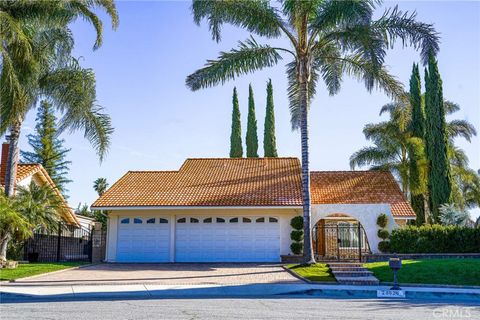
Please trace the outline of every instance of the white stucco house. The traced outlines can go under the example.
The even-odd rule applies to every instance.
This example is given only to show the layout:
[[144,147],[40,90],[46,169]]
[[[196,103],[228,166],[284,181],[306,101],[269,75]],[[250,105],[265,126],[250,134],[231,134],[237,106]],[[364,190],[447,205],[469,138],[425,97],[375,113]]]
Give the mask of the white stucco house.
[[[209,158],[205,159],[187,159],[178,171],[129,171],[91,205],[93,210],[106,210],[108,215],[106,262],[279,262],[282,256],[291,254],[291,219],[302,214],[301,164],[297,158]],[[382,212],[388,216],[390,229],[416,217],[391,173],[378,171],[346,171],[330,172],[312,171],[311,175],[312,219],[315,253],[328,258],[329,252],[337,254],[349,249],[377,252],[378,241],[376,219]],[[334,251],[328,243],[334,231]]]

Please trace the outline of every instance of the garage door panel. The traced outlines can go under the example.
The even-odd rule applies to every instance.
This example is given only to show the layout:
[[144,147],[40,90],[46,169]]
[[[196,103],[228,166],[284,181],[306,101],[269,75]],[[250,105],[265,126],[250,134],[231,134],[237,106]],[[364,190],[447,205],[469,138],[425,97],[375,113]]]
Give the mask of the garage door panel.
[[186,216],[185,223],[176,223],[176,244],[175,261],[180,262],[275,262],[279,261],[280,255],[280,248],[279,223],[269,223],[268,217],[264,217],[264,223],[256,223],[257,217],[249,217],[250,223],[244,223],[242,217],[236,217],[236,222],[230,222],[234,217],[224,218],[225,223],[216,223],[216,219],[212,218],[212,223],[202,223],[207,217],[197,218],[201,223],[189,223],[190,219]]

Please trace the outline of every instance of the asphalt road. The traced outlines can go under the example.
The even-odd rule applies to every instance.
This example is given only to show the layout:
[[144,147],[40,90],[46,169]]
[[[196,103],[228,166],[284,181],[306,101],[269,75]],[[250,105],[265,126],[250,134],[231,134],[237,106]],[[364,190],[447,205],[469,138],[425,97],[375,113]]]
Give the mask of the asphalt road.
[[402,300],[404,301],[392,301],[371,299],[367,300],[311,298],[301,297],[285,297],[273,299],[166,299],[99,301],[28,302],[6,303],[0,304],[0,319],[65,319],[72,320],[99,319],[103,320],[138,319],[254,319],[389,319],[480,319],[480,305],[469,303],[457,303]]

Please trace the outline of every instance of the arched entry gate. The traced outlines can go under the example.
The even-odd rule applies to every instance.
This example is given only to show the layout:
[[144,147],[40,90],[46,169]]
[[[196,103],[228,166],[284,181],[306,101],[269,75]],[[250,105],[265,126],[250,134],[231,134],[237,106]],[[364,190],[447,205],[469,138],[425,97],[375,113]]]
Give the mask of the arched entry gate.
[[312,233],[314,253],[318,261],[360,261],[363,255],[370,252],[368,241],[364,228],[358,221],[342,220],[329,220],[321,219],[314,227]]

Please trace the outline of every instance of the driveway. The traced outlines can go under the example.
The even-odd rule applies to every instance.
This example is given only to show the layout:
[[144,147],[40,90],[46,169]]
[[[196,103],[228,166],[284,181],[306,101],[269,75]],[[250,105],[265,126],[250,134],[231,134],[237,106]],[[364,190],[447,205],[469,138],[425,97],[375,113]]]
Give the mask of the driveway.
[[42,275],[16,281],[15,285],[40,285],[67,284],[71,285],[80,284],[120,284],[149,283],[168,285],[202,285],[206,284],[219,285],[248,284],[304,283],[285,271],[280,265],[270,264],[98,264],[89,266]]

